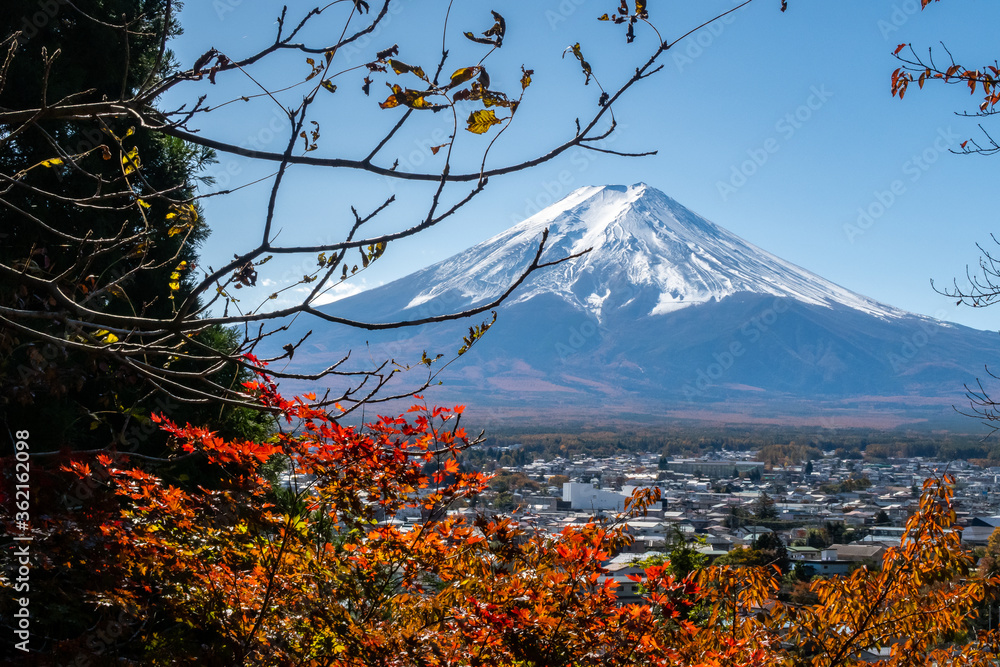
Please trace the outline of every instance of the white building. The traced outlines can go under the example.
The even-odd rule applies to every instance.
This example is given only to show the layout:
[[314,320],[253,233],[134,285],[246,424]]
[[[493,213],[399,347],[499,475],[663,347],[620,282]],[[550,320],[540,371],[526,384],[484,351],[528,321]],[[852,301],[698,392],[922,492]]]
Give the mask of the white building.
[[597,489],[593,484],[576,482],[568,482],[563,484],[562,501],[571,503],[571,510],[588,511],[598,511],[602,510],[623,511],[626,496],[619,492]]

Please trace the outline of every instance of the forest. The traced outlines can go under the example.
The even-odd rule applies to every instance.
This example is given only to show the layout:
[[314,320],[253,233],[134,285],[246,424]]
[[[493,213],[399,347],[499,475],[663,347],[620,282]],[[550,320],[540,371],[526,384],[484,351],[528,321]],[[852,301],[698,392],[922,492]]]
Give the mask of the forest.
[[[568,432],[562,429],[548,433],[544,428],[491,430],[484,446],[498,450],[516,445],[526,455],[546,460],[558,457],[568,458],[584,456],[605,457],[629,453],[650,452],[669,457],[702,457],[717,452],[758,452],[761,460],[771,464],[798,464],[823,456],[825,451],[840,459],[860,459],[876,462],[917,457],[938,461],[967,460],[981,466],[1000,466],[1000,445],[993,439],[974,434],[930,434],[915,432],[896,432],[873,429],[842,429],[832,432],[792,427],[768,428],[725,427],[647,426],[622,431],[582,429]],[[474,451],[469,456],[485,458],[484,454]]]

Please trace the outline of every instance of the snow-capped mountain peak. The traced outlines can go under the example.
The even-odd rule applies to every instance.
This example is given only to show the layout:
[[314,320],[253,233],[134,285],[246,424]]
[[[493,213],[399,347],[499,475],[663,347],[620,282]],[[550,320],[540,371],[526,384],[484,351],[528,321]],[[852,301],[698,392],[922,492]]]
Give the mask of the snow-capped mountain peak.
[[418,290],[406,307],[414,308],[444,293],[451,293],[453,304],[459,308],[497,298],[531,261],[544,228],[549,228],[549,239],[543,259],[551,260],[590,249],[584,256],[536,273],[514,294],[512,303],[524,302],[544,293],[553,293],[602,319],[607,309],[641,302],[650,316],[662,315],[743,292],[794,298],[805,303],[829,307],[846,306],[882,318],[899,318],[907,313],[854,293],[756,247],[689,210],[665,194],[643,183],[630,186],[588,186],[579,188],[560,201],[477,246],[411,276],[407,282]]
[[[488,240],[407,277],[323,307],[333,314],[366,321],[421,319],[489,303],[508,290],[534,258],[544,229],[550,230],[543,258],[551,261],[591,248],[586,254],[533,273],[499,308],[499,317],[483,341],[449,369],[444,388],[450,400],[493,408],[515,420],[523,417],[589,423],[598,404],[600,419],[639,418],[761,422],[889,426],[936,422],[960,401],[969,370],[987,364],[998,367],[995,332],[981,332],[907,313],[859,295],[766,252],[701,217],[648,185],[581,187],[561,201]],[[351,360],[359,368],[371,368],[379,359],[418,360],[428,353],[453,354],[468,327],[485,319],[481,316],[406,329],[355,332],[338,326],[310,337],[295,356],[295,364],[308,373],[326,367],[348,349],[365,349]],[[300,340],[307,324],[299,323],[288,340]]]

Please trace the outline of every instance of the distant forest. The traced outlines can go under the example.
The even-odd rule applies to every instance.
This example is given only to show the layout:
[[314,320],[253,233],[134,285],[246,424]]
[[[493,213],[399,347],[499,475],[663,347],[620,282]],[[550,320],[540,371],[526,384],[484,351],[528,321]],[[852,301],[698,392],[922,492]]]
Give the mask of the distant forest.
[[840,458],[879,462],[893,459],[917,457],[942,460],[967,460],[981,466],[1000,466],[1000,438],[974,435],[942,435],[906,432],[889,432],[872,429],[850,429],[818,432],[814,429],[714,427],[699,429],[643,427],[624,430],[561,430],[548,432],[531,429],[498,429],[487,432],[487,441],[478,451],[469,453],[473,459],[509,460],[508,464],[522,463],[535,459],[582,456],[604,457],[627,453],[654,452],[669,457],[695,457],[722,451],[758,451],[758,459],[773,465],[792,465],[819,458],[830,452]]

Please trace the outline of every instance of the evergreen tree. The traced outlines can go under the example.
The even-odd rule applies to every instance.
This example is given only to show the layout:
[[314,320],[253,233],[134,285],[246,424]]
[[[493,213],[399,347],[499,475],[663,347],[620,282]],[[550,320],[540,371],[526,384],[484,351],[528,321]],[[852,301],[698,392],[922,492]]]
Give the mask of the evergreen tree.
[[[60,281],[60,273],[89,253],[89,240],[130,235],[137,241],[116,246],[112,252],[90,252],[82,280],[64,278],[59,290],[82,298],[92,311],[150,318],[170,318],[176,302],[188,293],[190,276],[197,266],[197,247],[209,233],[197,205],[190,204],[203,167],[214,159],[214,152],[162,134],[149,132],[128,118],[44,120],[30,126],[0,125],[5,136],[0,154],[0,173],[19,173],[18,186],[5,189],[0,214],[0,264],[22,268],[33,278]],[[156,391],[145,375],[116,363],[113,355],[97,354],[85,344],[90,333],[47,292],[7,273],[0,274],[0,305],[31,311],[46,325],[29,330],[0,317],[0,424],[12,430],[30,430],[39,450],[100,448],[113,441],[121,449],[159,455],[165,438],[147,421],[151,411],[163,412],[180,421],[211,425],[226,437],[263,437],[273,421],[268,416],[217,405],[182,403]],[[169,49],[162,52],[160,34],[177,35],[181,29],[166,16],[167,0],[94,0],[83,14],[63,2],[39,3],[34,0],[10,0],[0,5],[0,25],[22,30],[10,54],[0,102],[4,109],[26,109],[71,96],[78,104],[115,98],[174,67]],[[228,353],[237,347],[238,335],[214,326],[195,335],[196,342]],[[249,378],[231,365],[220,365],[211,376],[216,383],[230,387]],[[186,370],[184,355],[197,350],[178,349],[173,369]],[[102,340],[114,342],[115,333],[106,331]],[[142,267],[142,280],[131,276]],[[122,27],[110,27],[102,18]]]
[[758,537],[753,544],[753,549],[769,554],[771,558],[771,562],[779,567],[783,572],[787,572],[789,568],[789,561],[786,547],[780,537],[775,532],[765,532]]
[[754,504],[754,516],[757,521],[764,521],[775,520],[779,517],[775,505],[775,501],[763,490],[758,497]]

